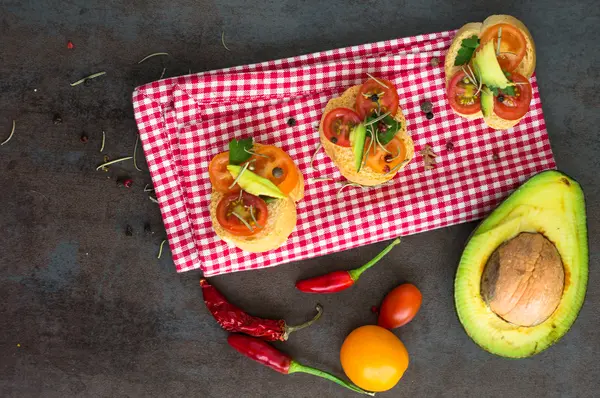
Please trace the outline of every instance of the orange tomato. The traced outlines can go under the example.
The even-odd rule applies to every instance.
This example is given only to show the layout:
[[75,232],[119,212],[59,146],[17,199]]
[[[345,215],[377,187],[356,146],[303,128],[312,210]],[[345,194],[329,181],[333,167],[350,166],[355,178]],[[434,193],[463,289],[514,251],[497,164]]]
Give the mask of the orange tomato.
[[378,326],[368,325],[357,328],[347,336],[341,348],[340,359],[344,372],[353,383],[366,390],[376,392],[387,391],[396,385],[408,367],[409,359],[408,353],[404,345],[391,331]]
[[396,135],[385,147],[390,153],[383,151],[378,145],[374,143],[371,145],[368,137],[365,144],[366,149],[372,146],[367,155],[365,149],[365,155],[367,158],[366,164],[377,172],[385,174],[394,168],[405,160],[407,150],[404,141],[400,140]]
[[517,68],[526,54],[527,44],[525,37],[521,31],[514,25],[501,23],[490,27],[480,36],[480,43],[484,44],[488,41],[493,40],[495,48],[497,47],[498,39],[498,34],[501,28],[500,49],[500,53],[498,56],[499,63],[502,69],[506,71],[511,72]]

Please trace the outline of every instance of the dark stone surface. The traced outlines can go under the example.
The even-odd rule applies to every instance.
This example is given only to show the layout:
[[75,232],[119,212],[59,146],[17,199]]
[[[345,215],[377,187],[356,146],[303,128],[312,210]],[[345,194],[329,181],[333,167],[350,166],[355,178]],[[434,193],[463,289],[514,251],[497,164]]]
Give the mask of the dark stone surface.
[[[253,62],[384,39],[455,28],[494,13],[510,13],[522,19],[531,30],[538,48],[538,79],[552,145],[559,168],[580,181],[586,191],[590,247],[590,280],[585,304],[572,330],[555,346],[533,358],[516,361],[495,357],[477,348],[462,330],[453,307],[453,278],[461,250],[474,224],[460,225],[410,237],[352,290],[328,297],[308,297],[295,291],[292,283],[299,278],[363,263],[385,245],[381,243],[355,250],[267,270],[216,277],[213,282],[233,301],[255,314],[299,322],[311,314],[318,299],[327,311],[317,326],[293,335],[286,344],[276,344],[302,362],[342,374],[337,352],[345,336],[356,327],[376,320],[369,310],[392,288],[405,280],[415,283],[423,291],[424,303],[418,318],[398,332],[411,354],[411,365],[398,387],[383,396],[564,397],[598,396],[600,338],[599,247],[599,193],[600,58],[598,50],[600,15],[594,1],[522,1],[482,2],[442,1],[273,1],[265,2],[176,0],[170,1],[38,1],[0,0],[0,137],[9,132],[12,118],[18,120],[14,139],[0,149],[0,395],[6,397],[113,397],[136,396],[258,397],[277,396],[312,397],[353,396],[337,386],[305,375],[282,376],[243,358],[226,345],[226,336],[202,305],[198,271],[177,275],[167,251],[160,261],[155,257],[164,232],[158,209],[141,190],[151,180],[147,172],[136,172],[130,164],[112,167],[108,173],[93,170],[103,160],[99,150],[102,129],[107,133],[106,151],[112,158],[132,154],[136,133],[130,98],[134,86],[159,78],[164,63],[167,76]],[[70,87],[68,83],[102,69],[108,73],[87,86]],[[145,54],[166,50],[173,56],[136,64]],[[134,189],[116,186],[116,178],[132,176]],[[230,53],[219,42],[223,30]],[[54,114],[61,114],[62,124],[53,124]],[[79,140],[83,131],[90,137],[86,144]],[[68,39],[76,45],[72,51],[66,48]],[[125,234],[127,224],[132,227],[132,237]],[[153,233],[143,230],[148,222]]]

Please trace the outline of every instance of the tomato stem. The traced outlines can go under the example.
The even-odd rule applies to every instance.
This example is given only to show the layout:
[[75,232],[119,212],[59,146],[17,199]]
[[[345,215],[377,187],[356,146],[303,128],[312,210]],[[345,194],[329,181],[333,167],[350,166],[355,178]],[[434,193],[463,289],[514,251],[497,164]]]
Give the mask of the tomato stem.
[[392,248],[400,243],[401,239],[397,238],[377,255],[371,260],[367,263],[359,268],[349,271],[351,278],[356,282],[362,273],[371,267],[384,257]]
[[293,360],[292,361],[287,374],[297,373],[296,372],[309,374],[323,378],[331,381],[339,385],[349,389],[358,393],[372,396],[376,395],[374,393],[366,391],[355,385],[349,382],[347,382],[331,374],[321,370],[303,365]]

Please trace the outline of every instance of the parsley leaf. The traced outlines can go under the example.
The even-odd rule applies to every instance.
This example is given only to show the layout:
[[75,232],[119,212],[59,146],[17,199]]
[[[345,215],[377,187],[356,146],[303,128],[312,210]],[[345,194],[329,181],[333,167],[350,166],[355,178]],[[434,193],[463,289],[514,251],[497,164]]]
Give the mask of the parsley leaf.
[[232,165],[238,165],[248,160],[252,155],[246,151],[251,150],[253,145],[252,138],[249,138],[238,140],[234,138],[229,144],[229,163]]
[[509,96],[515,96],[516,94],[515,90],[515,86],[508,86],[504,88],[503,87],[502,92],[505,94]]
[[492,92],[494,96],[498,96],[499,95],[499,91],[498,87],[490,86],[488,86],[488,89]]
[[[375,124],[367,127],[374,127],[377,134],[377,138],[382,145],[385,145],[391,141],[394,137],[401,127],[401,123],[400,123],[391,116],[389,115],[383,119]],[[378,117],[376,114],[374,114],[366,119],[366,123]],[[386,128],[386,132],[379,131],[379,127],[381,124],[385,124]]]
[[455,58],[454,65],[457,66],[463,65],[468,63],[472,57],[473,53],[479,44],[479,39],[475,34],[469,38],[463,39],[461,43],[461,47],[458,51],[457,57]]

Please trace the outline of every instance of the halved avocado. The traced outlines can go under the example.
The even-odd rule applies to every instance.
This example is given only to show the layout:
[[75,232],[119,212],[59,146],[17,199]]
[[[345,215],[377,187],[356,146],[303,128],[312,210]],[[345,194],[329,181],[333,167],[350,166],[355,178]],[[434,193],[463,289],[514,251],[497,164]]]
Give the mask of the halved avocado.
[[574,323],[584,301],[588,277],[588,246],[584,195],[579,184],[559,171],[545,171],[531,178],[513,193],[478,226],[464,249],[455,279],[455,303],[459,319],[468,335],[482,348],[494,354],[506,357],[521,358],[539,353],[560,339]]

